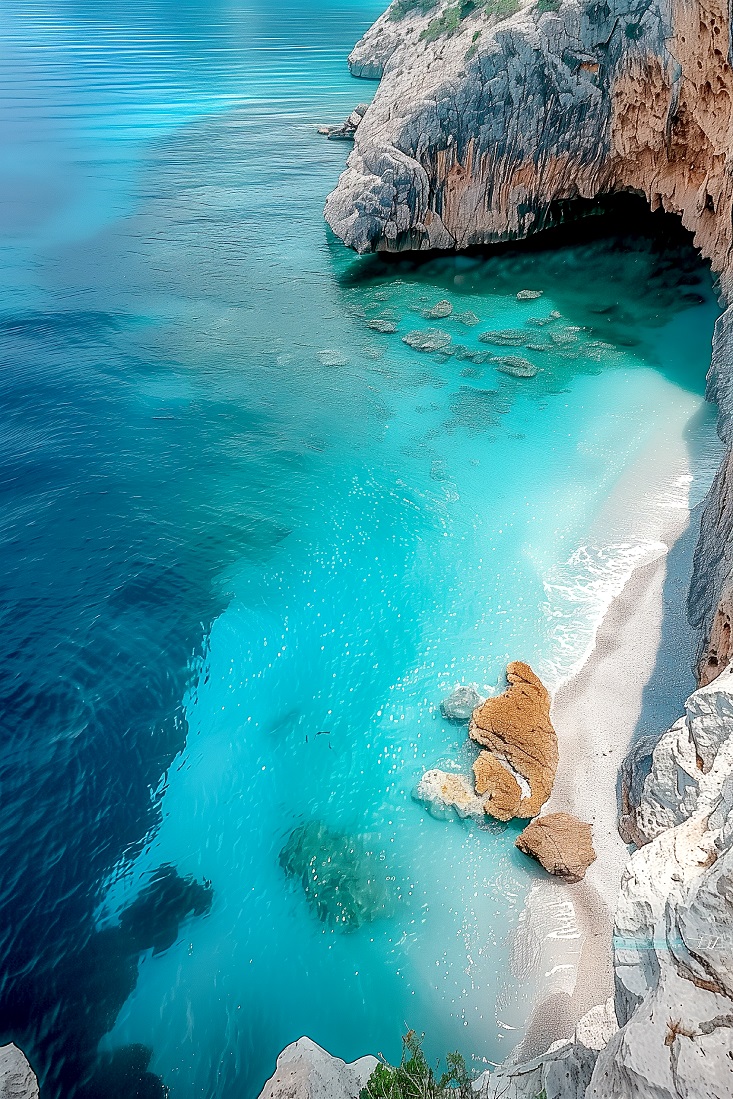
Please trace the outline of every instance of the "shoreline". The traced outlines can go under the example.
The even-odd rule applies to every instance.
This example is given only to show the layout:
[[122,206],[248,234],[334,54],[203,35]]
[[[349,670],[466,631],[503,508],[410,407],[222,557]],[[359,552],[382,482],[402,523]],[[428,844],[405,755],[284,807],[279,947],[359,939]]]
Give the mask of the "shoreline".
[[617,787],[621,765],[636,737],[644,732],[663,732],[668,726],[669,690],[661,691],[657,678],[676,674],[682,684],[691,674],[693,635],[674,593],[688,586],[699,525],[699,507],[676,508],[666,513],[659,555],[635,566],[598,626],[593,647],[575,674],[560,684],[553,695],[551,714],[558,737],[560,761],[553,791],[542,813],[568,812],[593,825],[593,841],[597,856],[582,882],[571,886],[550,878],[534,881],[513,940],[511,965],[517,976],[534,985],[531,1009],[524,1035],[509,1059],[514,1064],[542,1055],[556,1041],[572,1038],[577,1022],[591,1009],[607,1002],[614,993],[612,941],[614,918],[620,883],[630,853],[617,831],[618,802]]

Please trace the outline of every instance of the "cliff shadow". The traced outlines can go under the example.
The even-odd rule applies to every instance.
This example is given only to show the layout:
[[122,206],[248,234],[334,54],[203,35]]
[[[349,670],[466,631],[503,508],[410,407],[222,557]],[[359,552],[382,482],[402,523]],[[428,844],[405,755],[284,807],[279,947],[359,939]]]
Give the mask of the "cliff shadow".
[[[392,307],[383,315],[399,323],[394,307],[414,298],[403,321],[418,325],[417,315],[409,322],[409,312],[421,314],[420,303],[437,294],[449,300],[455,312],[466,309],[481,313],[480,300],[489,302],[482,324],[504,324],[497,298],[511,308],[519,287],[534,287],[548,297],[566,325],[578,326],[588,340],[600,340],[621,350],[632,350],[636,358],[687,391],[703,394],[707,363],[701,371],[696,352],[683,357],[666,354],[657,336],[669,322],[684,315],[689,309],[703,306],[711,322],[717,309],[713,276],[677,215],[651,211],[644,199],[629,193],[591,201],[579,200],[557,204],[550,226],[523,240],[514,240],[449,252],[399,252],[355,257],[333,238],[331,252],[335,275],[349,311],[371,297]],[[579,360],[564,370],[561,385],[573,373],[598,372],[598,367]],[[421,311],[423,317],[445,326],[444,314]],[[460,332],[455,338],[462,343],[466,333]],[[398,330],[392,339],[399,340],[404,332]],[[541,376],[545,368],[538,359]],[[536,330],[527,335],[537,339]]]
[[[665,731],[684,715],[685,702],[697,687],[694,669],[697,634],[688,619],[687,598],[693,567],[693,559],[700,534],[700,525],[707,492],[704,498],[693,501],[687,525],[668,550],[662,594],[663,604],[660,634],[654,667],[642,694],[641,709],[618,778],[617,789],[619,812],[621,816],[638,801],[643,783],[651,769],[651,753]],[[690,421],[685,433],[690,471],[695,478],[711,478],[722,453],[722,444],[711,443],[709,421],[714,414],[713,406],[702,406]]]

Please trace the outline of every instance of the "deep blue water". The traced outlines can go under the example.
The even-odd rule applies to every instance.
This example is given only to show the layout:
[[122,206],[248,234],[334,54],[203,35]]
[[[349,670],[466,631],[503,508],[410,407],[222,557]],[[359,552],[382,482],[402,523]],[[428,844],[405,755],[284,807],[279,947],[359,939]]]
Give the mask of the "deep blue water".
[[[439,762],[468,766],[463,732],[441,721],[437,704],[458,680],[496,688],[507,659],[529,659],[555,684],[583,656],[601,611],[634,562],[653,550],[666,506],[703,495],[716,457],[713,412],[701,400],[716,307],[709,275],[666,222],[644,220],[635,243],[614,224],[497,255],[383,262],[350,256],[325,230],[320,211],[348,149],[315,135],[317,123],[338,121],[373,89],[348,77],[344,55],[382,6],[362,0],[281,3],[4,4],[0,17],[0,276],[3,758],[0,773],[0,1039],[21,1043],[40,1073],[43,1097],[156,1095],[256,1097],[281,1047],[304,1032],[346,1058],[371,1050],[395,1057],[405,1024],[426,1031],[431,1057],[454,1046],[491,1061],[507,1055],[529,1002],[509,971],[507,942],[535,871],[513,848],[514,829],[482,829],[431,818],[410,794],[423,769]],[[420,354],[400,339],[413,329],[442,328],[473,355],[486,329],[526,329],[520,353],[541,368],[535,379],[518,379],[472,359]],[[666,469],[625,508],[609,507],[616,485],[668,449]],[[419,313],[444,298],[482,323],[425,320]],[[295,872],[325,852],[320,901]],[[397,323],[386,336],[366,326],[376,316]],[[357,909],[365,922],[345,930],[338,920]],[[526,287],[544,291],[540,300],[517,302]]]

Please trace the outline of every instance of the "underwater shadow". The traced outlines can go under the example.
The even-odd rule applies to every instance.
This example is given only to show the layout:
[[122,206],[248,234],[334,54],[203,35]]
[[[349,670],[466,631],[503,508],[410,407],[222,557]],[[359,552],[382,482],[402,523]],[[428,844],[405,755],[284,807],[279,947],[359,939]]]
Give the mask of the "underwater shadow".
[[[402,283],[446,294],[459,310],[461,298],[485,294],[515,297],[518,286],[536,286],[550,293],[566,323],[582,328],[589,338],[605,340],[621,349],[632,348],[638,358],[675,385],[700,395],[704,392],[704,373],[699,370],[696,354],[686,364],[667,355],[658,347],[655,332],[686,310],[708,304],[711,314],[715,310],[714,283],[709,264],[702,259],[692,237],[676,215],[650,210],[644,198],[623,193],[589,202],[578,200],[564,205],[555,218],[556,224],[527,238],[455,251],[381,253],[355,257],[330,233],[333,274],[348,307],[350,297],[389,283]],[[575,371],[589,372],[578,364]]]

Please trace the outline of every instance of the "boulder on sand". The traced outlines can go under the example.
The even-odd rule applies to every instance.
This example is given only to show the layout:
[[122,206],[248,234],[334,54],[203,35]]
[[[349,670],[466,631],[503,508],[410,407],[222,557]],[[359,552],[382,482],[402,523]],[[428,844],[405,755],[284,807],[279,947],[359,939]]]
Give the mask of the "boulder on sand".
[[584,877],[587,869],[597,857],[593,846],[591,825],[567,813],[561,812],[537,818],[528,825],[516,840],[517,848],[538,861],[548,872],[570,883],[581,881]]

